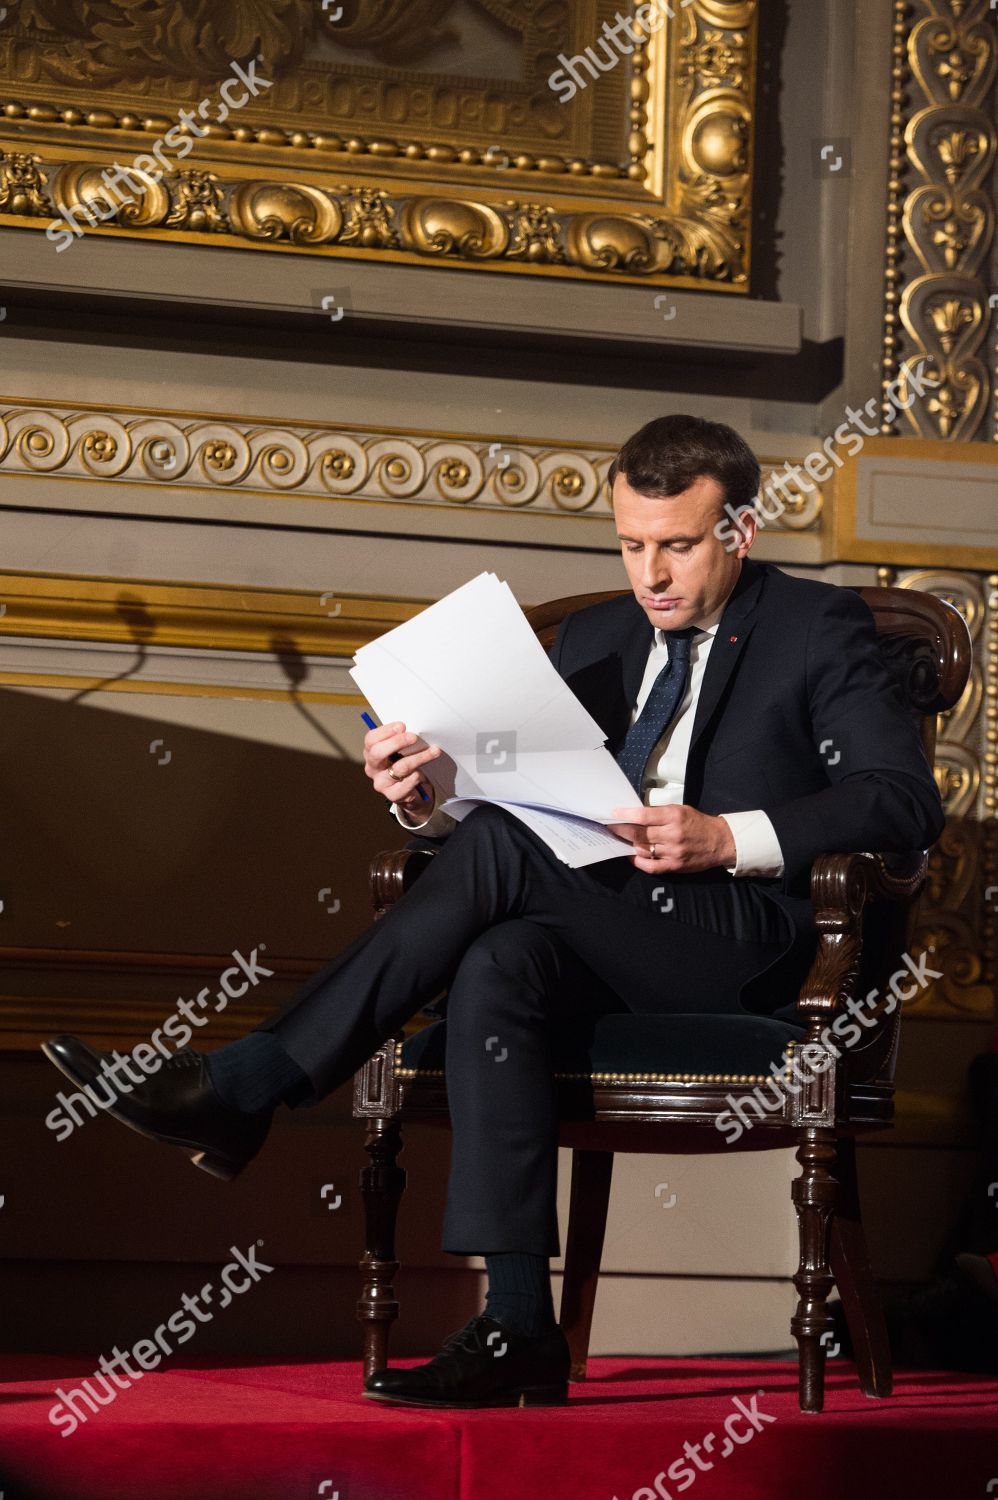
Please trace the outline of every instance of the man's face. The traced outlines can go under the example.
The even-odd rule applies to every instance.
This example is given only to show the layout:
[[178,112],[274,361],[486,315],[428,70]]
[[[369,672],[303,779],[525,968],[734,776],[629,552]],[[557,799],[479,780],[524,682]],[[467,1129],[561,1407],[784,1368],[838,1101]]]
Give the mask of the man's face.
[[736,550],[725,550],[731,544],[715,535],[716,524],[724,517],[725,492],[716,480],[700,476],[688,489],[675,496],[650,498],[634,491],[621,473],[614,480],[612,501],[624,564],[635,595],[652,624],[668,630],[682,629],[716,610],[731,592],[741,570],[741,561],[753,544],[756,531],[754,519],[749,512],[742,516],[742,537]]

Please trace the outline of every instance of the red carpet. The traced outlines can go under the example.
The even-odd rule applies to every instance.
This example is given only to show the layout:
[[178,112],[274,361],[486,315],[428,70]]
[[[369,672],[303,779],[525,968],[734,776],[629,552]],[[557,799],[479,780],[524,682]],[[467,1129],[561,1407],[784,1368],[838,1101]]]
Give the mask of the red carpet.
[[[392,1408],[361,1397],[357,1363],[199,1368],[188,1365],[150,1372],[66,1436],[48,1420],[58,1386],[68,1391],[93,1373],[94,1361],[33,1355],[0,1360],[0,1488],[4,1500],[323,1500],[493,1500],[651,1500],[693,1492],[696,1500],[903,1500],[984,1500],[998,1493],[998,1377],[916,1372],[899,1375],[895,1397],[883,1403],[862,1397],[845,1362],[831,1362],[825,1414],[803,1417],[796,1408],[796,1369],[790,1364],[748,1360],[597,1359],[589,1364],[595,1378],[571,1388],[568,1408],[461,1413]],[[702,1469],[684,1451],[684,1443],[694,1448]],[[713,1432],[713,1447],[697,1447]]]

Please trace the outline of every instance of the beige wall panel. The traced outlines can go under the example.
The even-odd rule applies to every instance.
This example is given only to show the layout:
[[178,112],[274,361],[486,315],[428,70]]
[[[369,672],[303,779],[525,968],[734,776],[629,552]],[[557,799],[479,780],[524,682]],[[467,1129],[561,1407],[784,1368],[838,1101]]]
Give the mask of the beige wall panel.
[[593,359],[592,384],[528,383],[489,365],[474,377],[427,371],[337,366],[334,328],[330,332],[329,363],[320,365],[177,352],[77,345],[71,342],[4,339],[4,394],[44,401],[69,401],[279,419],[328,423],[395,426],[432,431],[472,431],[527,438],[616,445],[641,423],[669,409],[682,409],[728,421],[749,433],[753,430],[751,401],[691,394],[667,396],[655,391],[601,387],[597,360]]
[[[467,331],[497,326],[531,336],[543,333],[573,340],[591,338],[711,352],[796,353],[801,341],[801,309],[791,301],[776,302],[648,287],[563,283],[540,277],[497,278],[489,272],[430,265],[414,268],[288,253],[254,257],[222,248],[179,247],[86,237],[66,252],[57,253],[35,234],[0,228],[8,303],[16,309],[19,294],[48,286],[83,291],[96,298],[155,295],[175,299],[191,317],[199,304],[212,309],[267,311],[296,315],[313,310],[316,322],[329,324],[331,346],[349,319],[352,331],[386,318],[401,330],[440,329]],[[322,296],[335,295],[337,305],[322,309]]]
[[951,459],[928,460],[921,457],[894,457],[886,453],[860,460],[856,496],[856,538],[880,544],[884,555],[893,552],[897,537],[910,537],[909,548],[913,545],[942,562],[941,549],[959,549],[964,557],[968,547],[991,549],[998,558],[998,466],[994,463],[960,463]]

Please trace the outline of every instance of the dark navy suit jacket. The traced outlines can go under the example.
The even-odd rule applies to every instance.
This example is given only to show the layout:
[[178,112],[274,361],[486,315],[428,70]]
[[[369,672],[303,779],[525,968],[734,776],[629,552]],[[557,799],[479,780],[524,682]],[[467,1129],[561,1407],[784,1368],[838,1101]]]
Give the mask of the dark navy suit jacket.
[[[864,851],[908,853],[930,847],[945,826],[942,804],[915,722],[880,651],[871,610],[853,590],[813,580],[798,579],[747,557],[721,617],[700,686],[682,801],[710,815],[760,808],[771,818],[786,866],[780,879],[748,878],[789,917],[787,945],[779,959],[745,986],[740,999],[750,1009],[772,1010],[774,998],[794,996],[813,956],[816,932],[809,895],[811,864],[820,853]],[[631,592],[569,614],[561,624],[549,654],[557,670],[604,731],[611,754],[620,749],[646,668],[654,628]],[[417,833],[410,846],[425,843]],[[792,1006],[780,1013],[792,1020]]]
[[[722,614],[706,666],[695,714],[683,802],[710,815],[761,808],[772,821],[786,864],[783,878],[755,882],[786,911],[799,935],[815,934],[808,889],[812,862],[822,852],[876,851],[904,853],[930,846],[945,826],[941,801],[914,719],[880,651],[871,610],[852,589],[794,577],[747,558]],[[550,652],[555,667],[606,733],[608,750],[615,754],[623,741],[651,649],[654,628],[632,593],[574,612],[563,621]]]

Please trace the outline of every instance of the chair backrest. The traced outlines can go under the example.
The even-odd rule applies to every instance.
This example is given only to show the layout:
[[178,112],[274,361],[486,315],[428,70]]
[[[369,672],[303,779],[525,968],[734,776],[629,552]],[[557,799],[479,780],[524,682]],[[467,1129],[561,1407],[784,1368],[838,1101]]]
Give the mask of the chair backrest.
[[[953,708],[967,687],[972,657],[971,639],[965,621],[955,608],[934,595],[895,587],[856,588],[872,611],[884,659],[891,670],[916,721],[930,764],[934,763],[937,714]],[[543,646],[549,647],[563,618],[576,610],[631,592],[624,589],[571,596],[536,605],[524,612]]]

